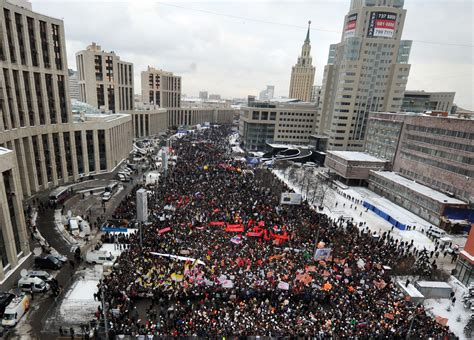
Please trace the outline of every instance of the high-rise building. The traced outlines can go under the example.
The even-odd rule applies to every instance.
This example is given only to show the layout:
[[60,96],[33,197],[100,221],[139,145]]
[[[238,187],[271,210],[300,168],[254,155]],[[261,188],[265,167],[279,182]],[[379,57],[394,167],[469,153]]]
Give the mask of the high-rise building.
[[270,100],[274,98],[274,94],[275,86],[273,85],[267,85],[266,89],[261,91],[259,94],[259,100],[263,101]]
[[179,108],[181,105],[181,77],[173,75],[173,73],[158,69],[148,66],[147,70],[141,72],[141,83],[142,99],[143,103],[156,105],[161,108]]
[[114,113],[119,112],[126,112],[132,110],[134,105],[134,91],[133,64],[129,62],[121,61],[114,51],[108,52],[101,50],[101,46],[93,43],[85,49],[76,53],[76,63],[78,75],[80,91],[80,100],[93,106],[99,109],[103,109],[107,112],[110,111]]
[[309,138],[314,130],[314,125],[316,113],[316,108],[313,104],[297,102],[261,102],[249,101],[248,106],[241,108],[239,132],[245,149],[249,151],[261,151],[268,148],[267,143],[294,144],[305,145],[309,143]]
[[319,107],[321,91],[322,86],[313,86],[312,89],[311,102],[315,103],[317,108],[318,107]]
[[343,31],[340,43],[330,46],[328,63],[324,70],[323,82],[317,121],[317,134],[326,134],[329,138],[329,149],[338,150],[350,150],[359,151],[363,150],[369,112],[378,111],[396,112],[400,111],[410,68],[408,61],[412,41],[405,41],[401,39],[406,13],[403,0],[352,0],[349,12],[345,17]]
[[302,47],[301,55],[298,58],[297,64],[295,64],[292,68],[289,91],[289,98],[292,98],[307,102],[311,102],[311,97],[315,74],[315,68],[312,64],[310,37],[310,27],[311,21],[309,21],[306,38]]
[[221,95],[217,94],[210,94],[209,96],[209,100],[221,100]]
[[199,94],[199,98],[205,100],[209,99],[208,98],[208,92],[206,91],[200,91]]
[[402,104],[401,111],[404,112],[408,112],[423,113],[429,111],[440,111],[451,113],[452,108],[455,95],[455,92],[436,92],[414,91],[405,91]]
[[80,101],[81,100],[80,95],[80,89],[78,79],[78,75],[77,71],[75,71],[69,68],[68,73],[69,76],[68,85],[70,96],[70,98],[76,100]]
[[129,114],[101,114],[97,109],[91,114],[89,104],[72,105],[68,88],[68,73],[63,21],[33,12],[29,2],[17,0],[13,2],[0,0],[1,28],[3,33],[0,37],[0,139],[0,223],[0,290],[4,282],[18,280],[18,268],[29,263],[25,258],[30,255],[22,199],[42,190],[76,181],[81,177],[109,172],[127,157],[132,148],[132,122]]

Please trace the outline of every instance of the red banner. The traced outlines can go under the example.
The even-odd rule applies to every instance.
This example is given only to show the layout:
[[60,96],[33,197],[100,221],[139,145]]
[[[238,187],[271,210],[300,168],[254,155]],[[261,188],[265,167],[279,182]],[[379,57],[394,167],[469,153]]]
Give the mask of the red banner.
[[166,228],[161,229],[157,232],[159,232],[159,234],[161,234],[171,231],[171,228],[170,227],[166,227]]
[[224,226],[225,224],[225,222],[213,221],[208,224],[211,226]]
[[230,227],[230,226],[229,224],[225,230],[227,232],[244,232],[244,227],[241,225],[234,225],[234,227]]
[[249,232],[248,231],[247,236],[252,237],[261,237],[263,235],[263,231],[259,231],[261,232]]

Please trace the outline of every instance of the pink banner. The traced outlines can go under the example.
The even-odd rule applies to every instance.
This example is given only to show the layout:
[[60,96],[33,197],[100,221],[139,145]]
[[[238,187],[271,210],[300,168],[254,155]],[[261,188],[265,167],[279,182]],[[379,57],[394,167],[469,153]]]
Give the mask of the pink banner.
[[159,232],[159,234],[161,234],[171,231],[171,228],[170,227],[166,227],[166,228],[161,229],[157,232]]

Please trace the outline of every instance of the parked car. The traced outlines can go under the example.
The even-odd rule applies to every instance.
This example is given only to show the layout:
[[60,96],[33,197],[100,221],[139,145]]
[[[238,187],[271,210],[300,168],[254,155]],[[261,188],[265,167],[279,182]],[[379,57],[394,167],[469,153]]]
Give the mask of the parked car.
[[5,292],[0,292],[0,317],[4,317],[3,316],[5,309],[15,297],[15,295],[11,293]]
[[32,271],[27,274],[27,277],[33,278],[36,277],[42,280],[47,283],[51,282],[53,280],[53,276],[47,272],[45,271]]
[[110,252],[97,250],[99,251],[91,251],[87,252],[86,257],[86,261],[87,263],[98,264],[102,264],[108,262],[112,262],[114,261],[114,257]]
[[102,201],[106,202],[109,201],[112,196],[112,193],[107,191],[108,192],[104,192],[102,195]]
[[24,292],[44,293],[48,291],[50,288],[49,284],[37,277],[30,277],[26,276],[28,277],[22,277],[18,282],[18,287]]
[[55,257],[51,255],[49,255],[45,257],[35,257],[35,261],[34,262],[36,267],[40,269],[50,269],[57,270],[61,268],[63,264],[63,262],[62,262]]
[[64,264],[68,262],[68,258],[65,256],[61,254],[58,253],[47,255],[53,257],[60,261],[63,265]]
[[15,326],[24,314],[28,311],[29,307],[29,298],[25,293],[20,296],[14,298],[6,308],[3,317],[2,321],[2,325],[7,327],[11,327]]

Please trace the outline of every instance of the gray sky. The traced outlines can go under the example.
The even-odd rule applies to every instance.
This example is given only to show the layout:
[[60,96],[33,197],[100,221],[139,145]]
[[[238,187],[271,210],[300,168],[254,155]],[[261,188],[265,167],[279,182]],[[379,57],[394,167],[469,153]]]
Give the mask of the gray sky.
[[[229,98],[245,97],[249,94],[257,95],[268,84],[275,85],[275,94],[287,96],[291,67],[295,64],[305,37],[307,21],[312,20],[311,40],[313,63],[316,67],[315,85],[321,84],[323,69],[327,60],[329,44],[339,42],[344,18],[349,9],[350,0],[228,0],[188,1],[114,0],[91,1],[83,0],[32,0],[34,11],[54,17],[64,19],[68,57],[68,66],[75,69],[75,53],[94,41],[101,45],[104,50],[116,52],[123,60],[133,62],[135,70],[135,93],[140,91],[140,72],[150,65],[170,71],[183,77],[183,93],[195,97],[201,89]],[[474,0],[405,0],[407,15],[402,39],[414,40],[410,61],[412,66],[407,89],[433,91],[456,91],[455,102],[463,108],[474,110],[474,39],[473,34]]]

